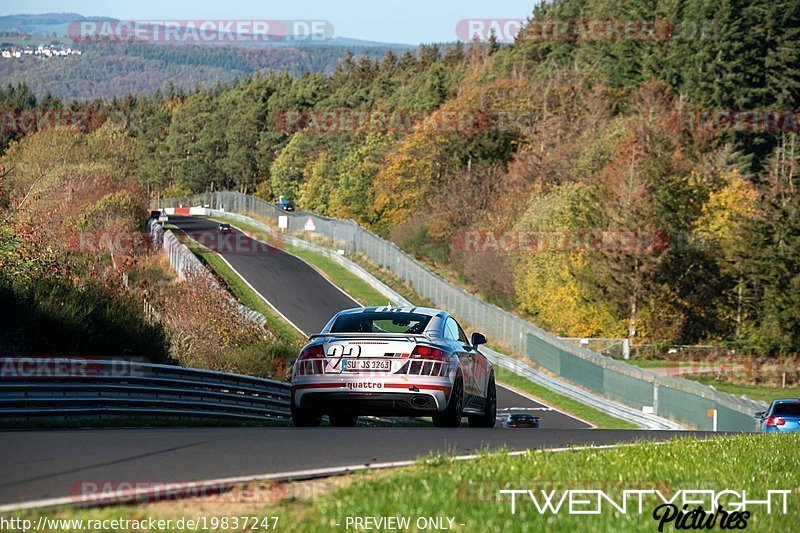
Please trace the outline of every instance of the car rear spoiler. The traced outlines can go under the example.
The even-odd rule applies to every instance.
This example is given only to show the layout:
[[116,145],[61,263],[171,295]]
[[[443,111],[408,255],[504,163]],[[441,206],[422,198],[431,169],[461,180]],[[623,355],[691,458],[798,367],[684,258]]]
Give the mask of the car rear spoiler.
[[320,333],[309,336],[310,340],[327,337],[332,337],[348,339],[356,339],[360,338],[375,339],[383,338],[398,339],[421,340],[429,340],[426,335],[418,334],[392,333]]

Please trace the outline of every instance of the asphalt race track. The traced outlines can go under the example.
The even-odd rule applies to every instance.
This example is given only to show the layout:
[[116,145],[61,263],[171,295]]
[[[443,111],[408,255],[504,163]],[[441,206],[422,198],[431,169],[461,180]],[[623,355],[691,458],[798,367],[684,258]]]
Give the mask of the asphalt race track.
[[203,239],[204,244],[218,242],[217,246],[208,246],[223,256],[237,272],[302,332],[310,334],[319,332],[333,315],[343,309],[361,306],[318,273],[315,269],[300,259],[276,248],[252,239],[232,228],[230,239],[236,246],[229,246],[224,242],[216,240],[218,223],[207,219],[191,217],[170,216],[169,222],[195,237],[203,233],[211,236],[208,240]]
[[[589,425],[504,388],[498,387],[498,408],[501,414],[510,409],[529,410],[541,419],[540,430],[483,429],[418,427],[299,428],[287,427],[246,428],[157,428],[0,431],[0,505],[69,496],[76,483],[87,481],[122,480],[154,483],[190,481],[284,473],[303,470],[410,460],[434,452],[469,454],[488,449],[522,450],[596,444],[605,445],[642,439],[663,440],[685,432],[657,431],[587,430]],[[233,229],[240,250],[217,250],[247,281],[302,332],[318,332],[333,314],[341,309],[358,305],[308,264],[278,249],[255,242]],[[217,223],[201,218],[171,217],[169,221],[189,232],[216,231]],[[260,254],[250,251],[261,246]]]
[[572,445],[607,444],[643,439],[662,440],[681,432],[604,430],[516,430],[418,427],[334,428],[285,428],[178,428],[12,431],[0,432],[0,450],[3,474],[0,478],[0,505],[28,501],[68,496],[78,483],[115,481],[162,482],[193,481],[286,472],[324,467],[347,466],[412,459],[433,451],[461,454],[475,453],[487,448],[505,447],[510,450],[550,448]]

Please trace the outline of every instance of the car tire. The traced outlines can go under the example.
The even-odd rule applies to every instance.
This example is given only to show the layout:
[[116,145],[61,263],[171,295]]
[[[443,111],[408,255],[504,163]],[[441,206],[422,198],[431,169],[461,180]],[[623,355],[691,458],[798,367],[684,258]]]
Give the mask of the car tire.
[[477,428],[491,428],[495,427],[496,421],[497,397],[495,380],[493,372],[491,372],[488,383],[484,411],[484,415],[472,415],[468,417],[470,427]]
[[336,427],[355,427],[357,422],[357,415],[345,414],[340,413],[338,414],[330,414],[329,418],[331,426]]
[[303,409],[297,408],[292,405],[291,412],[291,416],[293,423],[296,427],[319,427],[321,423],[322,417],[320,414]]
[[464,396],[463,380],[459,375],[456,380],[445,410],[433,415],[433,424],[437,427],[446,427],[450,428],[459,427],[463,416]]

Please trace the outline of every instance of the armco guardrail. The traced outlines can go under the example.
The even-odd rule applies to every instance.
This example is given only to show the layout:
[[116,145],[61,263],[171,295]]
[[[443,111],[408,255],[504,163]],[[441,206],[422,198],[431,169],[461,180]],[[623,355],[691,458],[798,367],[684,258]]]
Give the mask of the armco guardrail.
[[114,360],[48,359],[42,358],[0,358],[0,419],[6,421],[49,418],[101,417],[105,418],[130,417],[270,421],[283,421],[290,417],[290,391],[287,383],[248,376],[181,367]]
[[554,378],[525,364],[520,361],[485,347],[479,349],[495,366],[499,366],[542,386],[616,417],[629,421],[646,429],[659,430],[678,430],[683,429],[681,425],[665,418],[645,413],[640,410],[610,400],[559,379]]
[[480,329],[513,352],[526,357],[556,374],[587,389],[635,408],[652,408],[656,415],[673,419],[699,429],[713,430],[713,418],[707,414],[712,410],[717,410],[717,429],[734,431],[754,429],[753,413],[764,410],[765,404],[717,391],[710,387],[684,379],[657,375],[629,364],[599,355],[585,348],[560,339],[536,326],[451,284],[406,254],[395,245],[362,228],[353,220],[340,220],[304,212],[286,212],[261,199],[235,192],[217,192],[159,201],[154,207],[169,206],[203,206],[235,213],[250,214],[275,220],[278,215],[288,216],[288,232],[302,232],[313,227],[313,233],[330,241],[331,248],[343,249],[346,254],[363,254],[376,264],[390,270],[393,274],[411,285],[418,293],[475,327]]

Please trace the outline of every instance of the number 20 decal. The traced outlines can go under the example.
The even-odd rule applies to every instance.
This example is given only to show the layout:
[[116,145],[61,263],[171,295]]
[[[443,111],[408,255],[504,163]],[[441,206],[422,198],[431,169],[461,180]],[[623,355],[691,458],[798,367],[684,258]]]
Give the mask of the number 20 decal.
[[339,345],[330,346],[327,356],[336,358],[336,361],[330,366],[334,369],[338,368],[343,358],[346,357],[356,358],[360,357],[361,349],[359,345]]
[[360,355],[361,347],[358,345],[334,345],[329,348],[327,356],[332,357],[337,357],[340,359],[343,357],[354,357],[358,358]]

